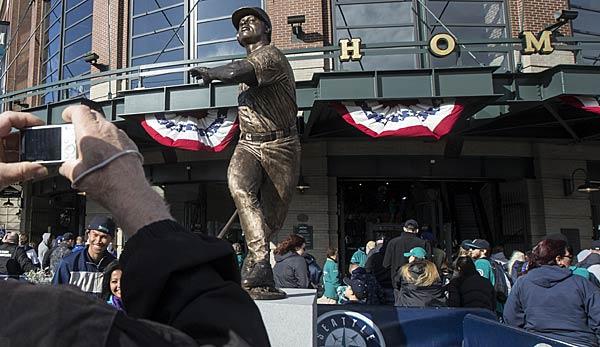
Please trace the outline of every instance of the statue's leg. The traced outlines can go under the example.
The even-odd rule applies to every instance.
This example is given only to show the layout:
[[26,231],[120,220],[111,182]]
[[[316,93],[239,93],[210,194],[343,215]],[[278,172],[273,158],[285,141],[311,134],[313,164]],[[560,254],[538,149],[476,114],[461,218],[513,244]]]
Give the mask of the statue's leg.
[[265,220],[268,227],[266,237],[268,243],[280,230],[285,220],[294,191],[298,181],[301,156],[299,139],[295,136],[266,143],[261,148],[261,160],[266,176],[260,190],[261,192],[261,202]]

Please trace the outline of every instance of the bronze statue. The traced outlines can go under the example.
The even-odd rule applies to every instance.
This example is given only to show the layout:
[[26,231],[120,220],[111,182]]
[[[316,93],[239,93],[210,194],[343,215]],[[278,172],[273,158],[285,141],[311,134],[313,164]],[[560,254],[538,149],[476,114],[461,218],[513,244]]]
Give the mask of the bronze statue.
[[206,85],[214,80],[240,83],[240,93],[238,99],[238,115],[241,133],[228,169],[228,185],[237,209],[249,252],[242,267],[242,285],[254,299],[279,299],[285,297],[285,293],[276,289],[269,260],[269,241],[282,227],[298,177],[300,161],[300,143],[296,128],[297,109],[295,83],[292,69],[284,54],[270,43],[272,26],[269,17],[263,9],[246,7],[239,9],[232,14],[232,21],[237,31],[237,40],[247,51],[247,58],[214,68],[197,67],[190,70],[191,76],[202,79]]

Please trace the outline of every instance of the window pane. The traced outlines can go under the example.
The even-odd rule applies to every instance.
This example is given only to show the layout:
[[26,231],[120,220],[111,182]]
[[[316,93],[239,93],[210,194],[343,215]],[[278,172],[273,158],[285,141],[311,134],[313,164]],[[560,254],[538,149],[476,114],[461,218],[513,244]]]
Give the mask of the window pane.
[[[490,24],[505,24],[504,10],[502,2],[471,2],[449,1],[428,1],[427,5],[432,12],[446,25],[450,25],[454,23]],[[435,24],[436,20],[428,13],[428,23]]]
[[252,7],[261,7],[261,0],[237,0],[233,1],[229,0],[202,0],[204,1],[199,1],[197,7],[198,19],[207,19],[224,16],[231,16],[232,13],[239,8],[247,6]]
[[91,36],[89,36],[84,39],[65,48],[64,53],[64,63],[68,62],[74,59],[91,51]]
[[[77,39],[82,37],[92,32],[92,18],[94,17],[90,17],[65,31],[65,45],[76,40]],[[66,23],[66,27],[67,26],[74,23]]]
[[226,20],[222,20],[200,23],[198,24],[197,29],[197,41],[199,42],[215,40],[228,38],[232,38],[236,37],[236,32],[229,19],[224,19]]
[[[67,7],[66,20],[67,25],[71,24],[87,16],[92,13],[93,9],[93,0],[86,0],[85,2],[75,8]],[[79,3],[79,1],[76,2]]]
[[180,0],[155,0],[157,1],[151,0],[133,0],[133,15],[135,15],[143,13],[176,4],[180,4],[183,5],[184,1]]
[[336,6],[336,26],[378,25],[393,24],[399,25],[406,24],[411,24],[413,21],[413,12],[411,8],[412,3],[408,2],[399,3],[398,1],[393,3],[377,3],[367,4],[345,5]]
[[136,56],[150,53],[155,52],[159,52],[166,46],[166,48],[173,48],[181,46],[181,42],[176,38],[178,37],[173,37],[173,31],[168,31],[155,34],[145,36],[134,39],[132,45],[132,56]]
[[63,78],[69,78],[77,76],[86,73],[90,73],[90,64],[84,61],[82,60],[84,59],[79,59],[69,64],[64,66],[63,71]]
[[[183,5],[172,9],[171,9],[139,17],[133,20],[133,35],[139,35],[139,34],[152,32],[159,29],[171,27],[178,27],[184,17]],[[179,29],[179,36],[183,39],[185,29]]]
[[197,45],[197,58],[202,59],[216,57],[221,56],[243,54],[245,51],[243,47],[236,41],[225,42],[203,45]]
[[132,66],[136,66],[140,65],[157,63],[173,61],[182,60],[184,59],[184,54],[183,47],[179,49],[165,52],[157,58],[157,54],[149,56],[138,58],[132,59]]
[[577,31],[596,34],[600,34],[600,25],[597,23],[600,19],[600,13],[595,12],[591,11],[582,10],[578,10],[579,14],[577,18],[572,22],[573,28],[576,32]]
[[578,6],[589,9],[600,11],[600,2],[597,0],[570,0],[571,7],[572,6]]
[[361,38],[363,42],[400,42],[411,41],[415,40],[413,27],[404,27],[400,28],[381,28],[359,29],[338,29],[337,32],[338,38]]

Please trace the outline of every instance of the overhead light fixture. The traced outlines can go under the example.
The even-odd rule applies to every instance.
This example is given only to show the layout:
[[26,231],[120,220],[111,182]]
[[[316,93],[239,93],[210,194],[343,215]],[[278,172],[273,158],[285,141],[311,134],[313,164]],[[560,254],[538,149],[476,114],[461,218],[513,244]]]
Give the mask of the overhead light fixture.
[[576,168],[572,173],[570,179],[568,178],[563,179],[563,183],[564,195],[567,196],[571,195],[575,190],[575,174],[578,172],[583,172],[585,176],[584,183],[576,187],[576,191],[584,193],[591,193],[600,191],[600,181],[588,179],[586,170],[581,168]]
[[578,11],[574,10],[561,10],[554,13],[554,17],[556,21],[556,23],[550,25],[545,28],[544,30],[548,30],[553,32],[557,30],[569,22],[577,18],[578,16]]
[[14,205],[10,200],[10,199],[9,197],[7,201],[3,203],[3,207],[14,207]]
[[297,189],[299,193],[303,193],[307,190],[311,188],[311,187],[304,179],[303,175],[301,174],[299,177],[299,179],[296,188]]
[[302,27],[302,24],[306,22],[306,20],[305,15],[293,15],[287,17],[287,23],[292,26],[292,35],[293,33],[292,40],[295,41],[303,41],[305,37],[305,34]]

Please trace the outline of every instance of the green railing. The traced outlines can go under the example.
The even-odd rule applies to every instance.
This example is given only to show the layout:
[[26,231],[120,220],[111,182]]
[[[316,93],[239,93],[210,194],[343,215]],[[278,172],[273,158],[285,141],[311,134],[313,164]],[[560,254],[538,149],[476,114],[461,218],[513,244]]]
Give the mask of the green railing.
[[[131,67],[81,76],[44,84],[6,93],[0,97],[0,103],[4,104],[15,101],[56,91],[61,91],[86,86],[91,87],[107,83],[120,83],[120,90],[131,90],[132,82],[137,81],[137,88],[144,88],[144,78],[185,71],[191,66],[200,65],[215,65],[222,64],[245,57],[242,55],[231,55],[205,59],[184,60]],[[518,72],[519,64],[515,64],[513,52],[521,50],[521,40],[514,38],[500,39],[459,40],[459,54],[494,53],[505,54],[508,64],[500,72]],[[325,71],[345,71],[339,62],[340,46],[326,46],[322,47],[288,50],[284,51],[291,62],[306,60],[324,59],[323,66]],[[428,41],[413,41],[411,42],[369,43],[360,46],[365,57],[405,54],[428,54]],[[591,48],[600,50],[600,38],[570,37],[556,37],[554,41],[554,48],[559,51],[570,51],[574,53],[576,61],[580,61],[582,50]],[[431,64],[427,66],[419,66],[415,68],[448,67],[486,66],[485,64],[475,65],[456,65],[448,66]],[[102,95],[95,95],[93,99],[109,99],[115,96],[110,93],[111,88],[107,88],[107,93]],[[398,66],[397,69],[407,70],[407,66]],[[188,83],[195,83],[189,79]],[[70,98],[63,98],[63,102]]]

